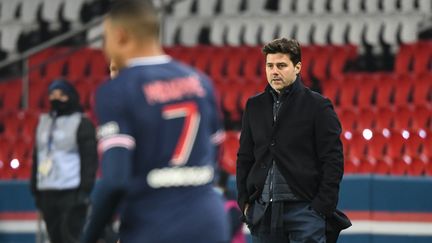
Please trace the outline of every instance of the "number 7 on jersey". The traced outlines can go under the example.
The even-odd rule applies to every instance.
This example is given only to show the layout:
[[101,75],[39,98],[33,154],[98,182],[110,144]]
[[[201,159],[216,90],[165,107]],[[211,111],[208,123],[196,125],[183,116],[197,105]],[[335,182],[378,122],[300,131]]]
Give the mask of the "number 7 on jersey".
[[164,106],[162,110],[162,114],[163,118],[167,120],[179,118],[184,117],[185,121],[184,122],[183,128],[172,157],[170,161],[171,165],[176,166],[180,166],[185,164],[188,160],[193,146],[195,141],[200,122],[200,115],[196,103],[192,102],[185,102],[181,103]]

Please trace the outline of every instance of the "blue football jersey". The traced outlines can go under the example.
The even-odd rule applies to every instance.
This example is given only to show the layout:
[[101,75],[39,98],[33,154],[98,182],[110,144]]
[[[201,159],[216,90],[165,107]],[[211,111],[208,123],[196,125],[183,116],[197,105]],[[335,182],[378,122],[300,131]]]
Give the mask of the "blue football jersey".
[[99,123],[98,136],[99,142],[98,149],[102,156],[102,179],[96,195],[94,208],[84,241],[91,238],[91,232],[97,232],[103,222],[107,221],[109,216],[102,216],[104,212],[110,216],[121,199],[123,203],[121,215],[121,242],[221,242],[228,239],[226,221],[222,202],[212,187],[216,162],[216,146],[224,138],[212,85],[207,77],[188,66],[180,63],[167,56],[148,57],[130,60],[128,67],[122,70],[115,79],[108,81],[99,88],[96,95],[96,112]]

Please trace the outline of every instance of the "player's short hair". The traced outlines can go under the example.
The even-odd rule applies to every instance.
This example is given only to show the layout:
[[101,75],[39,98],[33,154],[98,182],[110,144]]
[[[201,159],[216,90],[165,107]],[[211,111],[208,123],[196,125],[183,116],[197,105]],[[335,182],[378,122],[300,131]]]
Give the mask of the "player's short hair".
[[114,24],[121,24],[124,28],[137,37],[141,39],[151,37],[159,37],[159,30],[160,26],[158,14],[151,0],[115,0],[111,5],[110,9],[106,16],[111,19]]
[[301,62],[301,50],[299,42],[297,40],[293,39],[288,40],[287,38],[279,38],[274,40],[273,40],[263,46],[262,51],[265,56],[267,56],[267,54],[274,54],[279,53],[288,54],[288,55],[293,63],[295,65],[300,62]]

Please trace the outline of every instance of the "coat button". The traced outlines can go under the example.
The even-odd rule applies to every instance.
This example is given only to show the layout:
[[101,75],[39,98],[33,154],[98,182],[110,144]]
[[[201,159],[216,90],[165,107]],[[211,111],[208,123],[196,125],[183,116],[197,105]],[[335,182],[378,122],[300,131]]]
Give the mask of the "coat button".
[[272,146],[276,146],[274,145],[276,144],[274,140],[272,140],[270,145]]

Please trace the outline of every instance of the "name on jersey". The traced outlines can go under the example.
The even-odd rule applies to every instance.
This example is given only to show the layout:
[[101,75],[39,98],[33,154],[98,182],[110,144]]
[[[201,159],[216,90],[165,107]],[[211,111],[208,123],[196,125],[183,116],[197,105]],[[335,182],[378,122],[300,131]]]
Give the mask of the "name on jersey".
[[172,101],[179,100],[186,98],[201,97],[205,97],[206,93],[199,80],[197,76],[190,76],[188,77],[178,78],[170,80],[160,81],[160,80],[144,85],[143,88],[147,101],[150,104],[164,103]]

